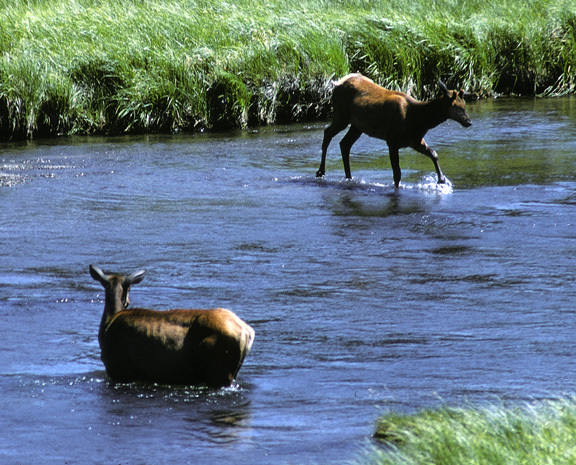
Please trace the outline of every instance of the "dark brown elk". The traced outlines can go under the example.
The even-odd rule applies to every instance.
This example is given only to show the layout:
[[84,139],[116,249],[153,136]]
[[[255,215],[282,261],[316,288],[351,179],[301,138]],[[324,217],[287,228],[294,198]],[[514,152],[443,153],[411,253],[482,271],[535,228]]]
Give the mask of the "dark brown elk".
[[105,290],[105,304],[98,337],[101,350],[101,357],[109,377],[118,382],[142,381],[169,384],[205,385],[212,387],[230,386],[236,377],[253,342],[254,330],[231,311],[220,308],[209,310],[180,310],[158,311],[140,308],[128,309],[130,285],[142,282],[146,272],[142,270],[127,276],[115,274],[107,275],[98,267],[90,264],[90,273],[93,279],[101,283]]
[[363,133],[387,141],[395,185],[398,189],[401,178],[401,170],[399,164],[399,149],[409,147],[427,156],[433,161],[438,177],[438,183],[445,183],[446,179],[439,166],[437,153],[425,143],[424,137],[427,131],[450,119],[455,120],[465,127],[471,126],[471,121],[465,110],[464,91],[448,90],[440,80],[441,97],[425,102],[419,101],[404,93],[385,89],[360,74],[350,74],[335,83],[332,97],[333,113],[333,123],[325,130],[322,146],[322,157],[320,167],[315,176],[322,177],[325,173],[326,152],[333,137],[350,125],[350,129],[340,143],[341,151],[346,178],[351,179],[349,156],[353,145]]

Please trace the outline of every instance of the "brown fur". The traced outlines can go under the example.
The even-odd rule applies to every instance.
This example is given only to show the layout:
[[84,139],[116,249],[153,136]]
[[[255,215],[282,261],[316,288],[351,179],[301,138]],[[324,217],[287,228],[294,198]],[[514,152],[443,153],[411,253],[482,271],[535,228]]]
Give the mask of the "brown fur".
[[159,311],[137,308],[128,310],[130,286],[144,279],[144,271],[137,272],[127,277],[120,275],[105,275],[99,268],[90,265],[91,276],[102,284],[106,292],[104,311],[99,332],[99,341],[102,352],[101,356],[109,376],[116,381],[127,382],[136,380],[163,383],[206,385],[214,387],[229,386],[236,377],[253,342],[254,330],[231,311],[220,308],[208,310],[179,310]]
[[321,178],[325,173],[325,164],[327,148],[334,136],[350,125],[350,129],[340,143],[342,156],[346,178],[351,179],[349,157],[351,148],[362,133],[387,141],[396,188],[401,181],[401,171],[399,165],[399,148],[409,147],[429,157],[433,161],[438,177],[439,184],[445,182],[445,178],[440,168],[436,152],[425,143],[424,137],[428,130],[437,126],[448,119],[452,119],[467,127],[472,124],[465,110],[466,105],[463,97],[464,91],[449,90],[440,82],[442,96],[431,101],[421,102],[404,93],[385,89],[360,74],[350,74],[336,82],[332,97],[333,111],[333,122],[324,132],[321,164],[316,176]]

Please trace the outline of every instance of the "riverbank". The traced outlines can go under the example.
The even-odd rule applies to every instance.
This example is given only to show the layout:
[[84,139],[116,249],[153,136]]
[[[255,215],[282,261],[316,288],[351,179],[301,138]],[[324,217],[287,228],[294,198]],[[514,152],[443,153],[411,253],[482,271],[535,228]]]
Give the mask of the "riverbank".
[[442,78],[448,84],[485,97],[497,94],[555,95],[573,92],[576,84],[573,64],[576,59],[576,0],[511,1],[497,7],[484,1],[439,0],[435,2],[392,0],[388,2],[305,0],[296,3],[274,0],[269,2],[202,0],[65,0],[0,0],[0,136],[1,140],[73,134],[106,134],[237,128],[263,124],[295,122],[326,118],[330,113],[329,98],[332,79],[357,70],[385,86],[409,92],[422,99],[435,94],[437,78]]
[[376,452],[370,463],[381,465],[421,465],[426,464],[459,465],[463,464],[476,465],[544,464],[565,465],[576,463],[576,401],[571,398],[524,407],[448,408],[428,410],[412,415],[387,415],[380,420],[376,436],[390,445]]

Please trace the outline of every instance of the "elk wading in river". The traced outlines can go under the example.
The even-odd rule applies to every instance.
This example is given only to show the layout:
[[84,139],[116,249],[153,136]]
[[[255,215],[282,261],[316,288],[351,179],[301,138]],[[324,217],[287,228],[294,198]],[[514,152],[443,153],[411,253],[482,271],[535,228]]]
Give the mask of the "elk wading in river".
[[393,171],[395,187],[399,187],[401,176],[399,161],[399,148],[410,147],[427,156],[433,161],[438,177],[438,183],[445,183],[446,179],[439,166],[437,153],[425,143],[424,137],[427,131],[450,119],[455,120],[465,127],[471,126],[471,121],[465,110],[464,91],[448,90],[440,80],[441,97],[425,102],[419,101],[402,92],[387,90],[360,74],[350,74],[337,81],[332,94],[333,116],[332,124],[324,131],[321,164],[315,176],[322,177],[325,173],[325,163],[327,149],[333,137],[350,125],[350,129],[341,141],[340,145],[346,178],[351,180],[350,161],[350,149],[363,133],[387,141],[391,164]]

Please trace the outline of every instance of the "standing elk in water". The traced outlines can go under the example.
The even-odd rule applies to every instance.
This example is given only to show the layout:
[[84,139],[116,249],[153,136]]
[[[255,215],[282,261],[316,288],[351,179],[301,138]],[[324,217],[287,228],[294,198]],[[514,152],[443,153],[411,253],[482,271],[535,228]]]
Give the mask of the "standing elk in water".
[[105,290],[105,304],[98,337],[101,350],[101,357],[108,374],[113,380],[122,382],[143,381],[165,383],[204,385],[215,387],[230,386],[236,377],[253,342],[254,330],[231,311],[220,308],[209,310],[180,310],[158,311],[138,308],[128,309],[130,285],[140,283],[145,276],[146,270],[137,271],[129,276],[115,275],[106,275],[96,266],[90,264],[90,273],[93,279],[101,283]]
[[333,109],[333,123],[324,131],[321,165],[315,176],[322,177],[325,173],[325,163],[327,149],[333,137],[350,125],[350,129],[340,143],[341,151],[346,178],[351,179],[349,156],[353,145],[363,133],[387,141],[396,189],[401,181],[401,172],[399,164],[399,148],[410,147],[427,156],[433,161],[438,177],[438,183],[445,183],[446,179],[439,166],[437,153],[427,145],[423,138],[427,131],[452,118],[466,128],[472,125],[471,121],[465,110],[464,91],[448,90],[440,80],[439,84],[442,94],[439,98],[425,102],[419,101],[404,93],[385,89],[360,74],[350,74],[335,83],[332,99]]

